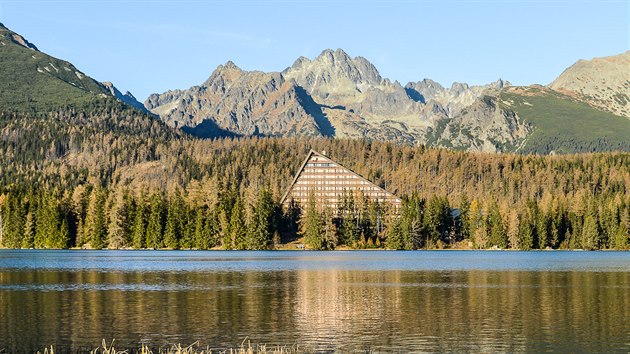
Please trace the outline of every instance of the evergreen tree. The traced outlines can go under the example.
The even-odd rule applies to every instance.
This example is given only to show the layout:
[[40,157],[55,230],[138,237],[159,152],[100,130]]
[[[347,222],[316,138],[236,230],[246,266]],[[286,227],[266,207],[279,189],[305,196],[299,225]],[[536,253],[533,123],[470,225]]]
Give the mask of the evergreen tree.
[[163,235],[162,219],[163,211],[163,203],[160,194],[155,193],[150,198],[149,209],[150,207],[149,217],[146,230],[146,244],[147,248],[160,249],[163,245],[162,235]]
[[244,213],[240,198],[238,198],[232,209],[229,226],[230,243],[231,249],[240,250],[246,249],[246,236],[247,228],[245,220]]
[[93,189],[89,196],[89,198],[86,217],[84,225],[84,242],[89,243],[92,248],[97,249],[102,249],[105,245],[105,240],[107,233],[106,227],[105,204],[105,192],[98,186]]
[[35,228],[35,224],[33,207],[34,203],[29,203],[29,209],[27,213],[25,218],[24,231],[24,236],[21,243],[20,248],[34,248]]
[[491,207],[489,211],[489,216],[488,220],[489,224],[489,246],[495,246],[503,249],[507,248],[508,240],[507,233],[503,224],[502,218],[499,209],[498,205],[494,202]]
[[210,209],[207,216],[206,216],[203,230],[204,238],[198,242],[197,248],[202,249],[209,249],[214,247],[218,245],[219,241],[218,219],[215,209]]
[[198,208],[196,211],[195,217],[194,239],[194,243],[196,248],[201,249],[207,248],[207,240],[208,238],[204,231],[206,231],[204,227],[205,223],[205,214],[204,209]]
[[264,188],[260,193],[252,214],[252,219],[250,223],[250,231],[247,235],[247,248],[254,250],[268,249],[271,246],[274,233],[277,229],[274,218],[275,210],[275,206],[271,192]]
[[338,237],[336,227],[333,221],[333,214],[330,208],[324,208],[322,215],[323,220],[322,231],[322,238],[321,249],[330,250],[334,250],[338,243]]
[[388,228],[387,226],[388,234],[386,240],[386,248],[390,249],[399,250],[404,249],[404,243],[402,235],[401,219],[397,217],[393,217],[389,219]]
[[598,243],[600,232],[598,223],[597,218],[597,213],[596,209],[592,206],[590,206],[587,211],[587,213],[585,216],[581,237],[581,242],[582,248],[590,250],[598,248]]
[[182,223],[184,208],[184,201],[178,189],[174,196],[170,200],[167,210],[166,223],[164,233],[164,243],[165,247],[173,249],[178,249],[179,245],[179,241],[182,237],[182,231],[183,227]]
[[311,249],[318,250],[324,249],[324,243],[322,237],[324,230],[324,224],[321,216],[316,207],[315,198],[312,192],[309,197],[309,201],[301,221],[301,231],[305,242]]
[[434,247],[438,240],[446,239],[449,233],[450,227],[452,223],[450,212],[450,207],[447,199],[443,197],[434,196],[429,199],[425,212],[424,223],[424,228],[428,247]]
[[529,250],[533,248],[534,242],[534,230],[533,232],[534,227],[532,222],[531,217],[527,210],[523,215],[520,222],[519,227],[519,237],[520,249],[525,250]]
[[465,240],[470,238],[470,220],[469,216],[470,212],[470,206],[471,204],[466,194],[464,193],[461,198],[460,205],[460,215],[458,219],[460,234],[461,239]]
[[136,203],[134,214],[134,218],[132,234],[132,241],[134,249],[141,249],[146,247],[145,238],[146,231],[145,218],[145,207],[143,198],[140,198]]
[[130,232],[131,226],[130,213],[132,212],[128,209],[132,206],[127,201],[126,193],[119,190],[115,194],[109,217],[109,222],[107,230],[107,243],[109,248],[114,249],[119,249],[127,246],[126,242],[127,236]]

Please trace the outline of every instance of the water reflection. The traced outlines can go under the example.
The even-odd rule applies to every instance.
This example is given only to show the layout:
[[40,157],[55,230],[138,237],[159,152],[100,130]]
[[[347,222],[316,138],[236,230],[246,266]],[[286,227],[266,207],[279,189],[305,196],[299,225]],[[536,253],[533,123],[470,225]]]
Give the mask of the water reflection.
[[52,344],[61,349],[85,349],[98,345],[102,338],[115,338],[119,346],[135,348],[141,341],[155,346],[179,342],[187,344],[196,341],[219,348],[238,346],[246,336],[259,343],[290,345],[296,343],[317,350],[361,351],[497,351],[629,352],[630,348],[630,272],[625,272],[466,270],[383,270],[361,271],[328,267],[320,270],[304,268],[295,270],[235,271],[120,271],[33,269],[0,268],[0,348],[10,352],[31,352]]

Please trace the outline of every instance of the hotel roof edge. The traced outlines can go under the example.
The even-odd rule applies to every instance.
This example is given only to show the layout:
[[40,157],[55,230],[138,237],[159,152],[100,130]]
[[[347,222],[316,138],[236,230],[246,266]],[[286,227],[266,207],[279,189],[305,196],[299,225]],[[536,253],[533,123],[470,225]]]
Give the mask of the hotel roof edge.
[[368,182],[376,187],[382,191],[387,193],[402,201],[402,199],[398,196],[393,193],[386,190],[382,188],[366,178],[355,172],[351,169],[334,160],[333,159],[318,152],[311,148],[306,158],[299,169],[294,178],[292,182],[287,189],[281,200],[280,204],[284,204],[288,196],[296,182],[301,173],[313,154],[315,154],[326,158],[332,161],[353,174]]

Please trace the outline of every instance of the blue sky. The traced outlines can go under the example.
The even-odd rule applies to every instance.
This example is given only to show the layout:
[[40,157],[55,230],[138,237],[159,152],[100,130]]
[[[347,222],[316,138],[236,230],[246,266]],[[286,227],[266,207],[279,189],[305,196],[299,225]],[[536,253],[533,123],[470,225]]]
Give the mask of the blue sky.
[[430,78],[448,86],[454,81],[482,84],[502,78],[520,86],[535,83],[547,84],[578,59],[619,54],[630,49],[630,0],[600,1],[488,0],[484,1],[448,0],[443,1],[323,0],[290,1],[276,0],[205,1],[201,0],[159,1],[127,0],[0,0],[0,21],[38,46],[42,51],[69,61],[97,80],[113,82],[121,91],[130,90],[141,102],[151,93],[192,86],[203,82],[217,66],[230,59],[246,70],[281,71],[301,55],[312,58],[327,48],[342,48],[352,56],[363,56],[376,65],[382,76],[405,83]]

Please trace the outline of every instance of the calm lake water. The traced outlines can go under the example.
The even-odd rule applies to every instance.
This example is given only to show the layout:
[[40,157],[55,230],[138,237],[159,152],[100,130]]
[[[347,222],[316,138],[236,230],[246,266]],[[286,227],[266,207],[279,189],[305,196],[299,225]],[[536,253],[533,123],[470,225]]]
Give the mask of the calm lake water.
[[115,338],[117,348],[137,348],[141,342],[154,347],[177,343],[188,344],[198,341],[217,349],[239,346],[246,337],[254,343],[273,345],[294,345],[318,351],[427,352],[630,352],[630,252],[593,252],[373,251],[326,252],[288,251],[268,252],[184,251],[60,251],[0,250],[0,352],[33,352],[54,344],[58,352],[84,350],[98,346],[102,340]]

